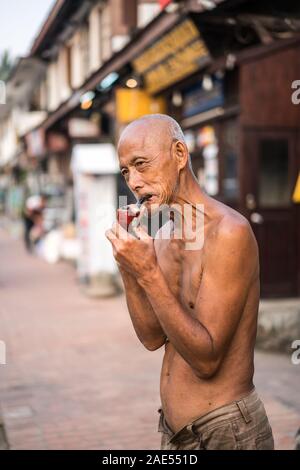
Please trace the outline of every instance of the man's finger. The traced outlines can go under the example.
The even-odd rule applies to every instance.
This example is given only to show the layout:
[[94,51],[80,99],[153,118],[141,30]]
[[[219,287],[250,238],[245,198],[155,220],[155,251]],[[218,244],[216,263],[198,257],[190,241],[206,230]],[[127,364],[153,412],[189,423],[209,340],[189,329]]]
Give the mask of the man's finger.
[[112,229],[111,229],[117,238],[125,240],[128,239],[133,238],[127,231],[126,229],[125,229],[116,221],[113,225]]
[[116,241],[117,240],[117,236],[116,235],[112,229],[108,229],[107,231],[106,229],[105,235],[108,240],[112,243]]
[[138,239],[143,240],[148,240],[152,238],[148,235],[148,234],[146,230],[143,226],[140,225],[136,227],[132,227],[132,230],[134,234],[135,234]]
[[113,256],[116,257],[119,247],[120,243],[119,239],[116,236],[111,229],[110,229],[106,231],[105,234],[107,238],[111,243],[113,252]]

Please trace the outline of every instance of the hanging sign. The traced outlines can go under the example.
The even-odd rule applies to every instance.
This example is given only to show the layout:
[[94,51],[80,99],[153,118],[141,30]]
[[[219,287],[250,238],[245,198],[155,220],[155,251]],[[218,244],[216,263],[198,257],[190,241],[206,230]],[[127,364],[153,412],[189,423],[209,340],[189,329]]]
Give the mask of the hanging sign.
[[164,89],[191,74],[200,68],[210,63],[211,59],[209,52],[198,30],[193,21],[189,19],[185,19],[178,25],[160,39],[133,61],[133,68],[138,74],[143,76],[147,92],[152,94]]
[[300,172],[299,172],[295,188],[293,194],[292,198],[294,203],[300,203]]

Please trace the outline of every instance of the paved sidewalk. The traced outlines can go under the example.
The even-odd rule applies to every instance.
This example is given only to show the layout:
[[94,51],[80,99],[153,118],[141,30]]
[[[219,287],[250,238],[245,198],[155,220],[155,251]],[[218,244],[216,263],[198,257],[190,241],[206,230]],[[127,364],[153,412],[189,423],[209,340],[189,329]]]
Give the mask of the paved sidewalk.
[[[10,449],[159,449],[159,436],[157,429],[159,398],[159,374],[163,350],[150,353],[141,346],[135,336],[126,310],[124,296],[106,300],[92,300],[83,296],[76,281],[74,269],[66,264],[50,265],[25,253],[21,244],[0,231],[0,339],[7,343],[7,365],[0,365],[0,406]],[[256,385],[263,398],[273,426],[277,449],[294,448],[294,432],[300,425],[300,397],[299,390],[300,366],[292,365],[288,356],[260,353],[256,355]]]

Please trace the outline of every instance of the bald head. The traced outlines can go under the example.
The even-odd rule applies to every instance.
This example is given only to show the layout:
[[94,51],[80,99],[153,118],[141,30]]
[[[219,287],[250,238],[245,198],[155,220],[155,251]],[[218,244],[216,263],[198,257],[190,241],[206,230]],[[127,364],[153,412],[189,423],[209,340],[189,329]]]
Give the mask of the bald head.
[[169,202],[175,193],[178,186],[180,177],[182,173],[191,171],[190,163],[190,159],[182,130],[177,122],[169,116],[161,114],[153,114],[144,116],[129,124],[122,133],[119,141],[118,150],[120,170],[132,192],[138,197],[151,194],[151,201],[159,202],[160,204]]
[[185,142],[183,131],[175,119],[165,114],[149,114],[138,119],[129,124],[122,133],[119,142],[119,147],[125,139],[136,138],[138,132],[139,136],[145,138],[145,144],[150,143],[155,143],[160,146],[160,145],[169,144],[174,141],[179,141],[183,143]]

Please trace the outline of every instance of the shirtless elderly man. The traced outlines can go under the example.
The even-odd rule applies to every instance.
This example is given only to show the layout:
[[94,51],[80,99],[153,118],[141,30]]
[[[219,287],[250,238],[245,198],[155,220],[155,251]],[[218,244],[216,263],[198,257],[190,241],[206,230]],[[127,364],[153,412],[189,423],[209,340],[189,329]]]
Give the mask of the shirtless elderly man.
[[161,448],[171,450],[222,449],[274,449],[273,436],[264,407],[255,390],[253,383],[254,364],[253,360],[259,298],[259,265],[257,244],[249,224],[244,217],[232,209],[210,197],[202,191],[191,169],[190,158],[181,128],[170,116],[157,114],[144,116],[128,125],[121,135],[118,150],[121,171],[129,188],[137,198],[152,195],[143,205],[151,212],[151,207],[158,204],[188,204],[195,208],[203,204],[204,242],[197,250],[187,250],[184,238],[173,237],[170,229],[170,237],[151,237],[142,226],[137,225],[131,235],[117,223],[105,234],[110,241],[124,282],[129,313],[138,338],[148,350],[153,351],[163,346],[165,350],[161,373],[160,391],[162,407],[159,411],[159,430],[162,434]]

